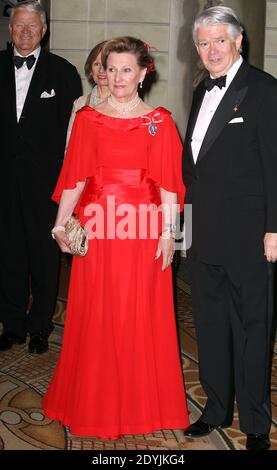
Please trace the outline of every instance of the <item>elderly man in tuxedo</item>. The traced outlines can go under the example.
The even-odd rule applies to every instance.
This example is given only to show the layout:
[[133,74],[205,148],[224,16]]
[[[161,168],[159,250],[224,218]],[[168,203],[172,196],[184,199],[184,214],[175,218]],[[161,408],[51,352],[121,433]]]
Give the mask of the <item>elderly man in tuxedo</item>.
[[[50,234],[56,215],[56,205],[50,200],[63,160],[67,127],[73,101],[81,94],[81,83],[75,67],[65,60],[43,50],[40,43],[47,29],[45,12],[37,1],[29,1],[20,3],[12,9],[10,21],[10,30],[13,47],[0,53],[0,104],[1,114],[0,137],[1,180],[0,191],[1,208],[0,255],[0,318],[4,327],[0,339],[0,350],[6,350],[12,347],[14,343],[23,344],[26,340],[26,334],[30,333],[29,351],[39,353],[48,351],[48,337],[52,328],[51,319],[56,301],[58,268],[58,251],[55,243]],[[27,316],[30,288],[32,296],[32,305]]]
[[192,205],[192,247],[189,254],[192,280],[192,295],[199,353],[200,381],[208,398],[202,416],[186,430],[185,434],[190,437],[207,436],[214,428],[230,426],[233,418],[234,400],[236,396],[241,431],[247,435],[246,448],[250,450],[264,450],[270,447],[269,434],[271,423],[271,409],[269,387],[270,369],[270,347],[272,315],[271,294],[272,263],[277,260],[277,138],[276,134],[277,112],[277,80],[262,71],[248,65],[240,55],[243,29],[236,14],[231,8],[220,6],[207,9],[196,19],[194,26],[194,40],[199,55],[209,75],[195,90],[187,131],[184,154],[184,178],[187,189],[186,202]]

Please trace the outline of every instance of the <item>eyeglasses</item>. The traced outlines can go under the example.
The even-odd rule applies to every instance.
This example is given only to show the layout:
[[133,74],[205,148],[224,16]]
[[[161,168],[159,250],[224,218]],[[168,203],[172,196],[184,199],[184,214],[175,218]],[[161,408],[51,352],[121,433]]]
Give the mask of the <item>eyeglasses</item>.
[[227,41],[228,40],[224,38],[220,38],[212,41],[202,41],[198,42],[197,47],[198,47],[202,50],[207,50],[209,49],[211,45],[213,45],[220,49],[223,49],[225,46]]

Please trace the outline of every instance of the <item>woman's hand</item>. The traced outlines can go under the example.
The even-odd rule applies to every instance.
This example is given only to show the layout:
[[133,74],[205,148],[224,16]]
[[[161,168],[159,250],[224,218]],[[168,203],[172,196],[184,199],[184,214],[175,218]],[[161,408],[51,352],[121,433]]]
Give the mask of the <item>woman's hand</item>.
[[163,256],[162,271],[165,271],[172,262],[173,261],[174,253],[174,248],[175,240],[172,238],[165,239],[160,237],[158,243],[155,259],[159,259],[161,255]]
[[55,240],[59,246],[60,250],[64,253],[71,253],[69,246],[69,241],[64,231],[59,231],[55,232]]
[[67,237],[65,233],[65,225],[68,220],[72,214],[75,207],[85,186],[85,181],[77,182],[76,188],[67,190],[67,189],[63,190],[61,197],[58,211],[56,219],[54,226],[51,231],[52,236],[56,241],[60,248],[62,252],[67,253],[71,253],[69,246],[69,242]]

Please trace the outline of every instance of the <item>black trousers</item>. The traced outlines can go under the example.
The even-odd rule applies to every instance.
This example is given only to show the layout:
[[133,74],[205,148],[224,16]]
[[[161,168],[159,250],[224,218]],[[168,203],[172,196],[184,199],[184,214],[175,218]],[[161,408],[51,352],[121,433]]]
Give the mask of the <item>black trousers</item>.
[[266,261],[246,266],[241,265],[238,269],[228,266],[219,266],[207,264],[191,258],[189,262],[191,271],[193,308],[198,344],[200,380],[202,386],[207,396],[207,401],[202,417],[204,422],[216,425],[232,423],[234,407],[234,397],[237,401],[241,431],[245,433],[268,433],[271,425],[270,387],[269,383],[270,373],[271,331],[273,309],[271,287],[272,282],[271,271],[272,267]]
[[[55,221],[57,206],[44,191],[41,180],[37,181],[33,178],[20,179],[15,173],[12,183],[12,189],[9,196],[2,205],[3,228],[0,232],[1,251],[0,256],[0,319],[6,329],[24,338],[27,332],[31,334],[41,334],[47,337],[52,330],[52,317],[56,302],[59,260],[59,250],[50,233]],[[30,293],[32,297],[32,303],[30,311],[26,315]]]

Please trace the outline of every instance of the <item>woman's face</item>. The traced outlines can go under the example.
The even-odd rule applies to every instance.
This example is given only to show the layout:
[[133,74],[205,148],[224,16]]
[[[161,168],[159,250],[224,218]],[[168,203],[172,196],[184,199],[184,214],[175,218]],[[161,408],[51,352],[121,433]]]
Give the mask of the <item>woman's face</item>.
[[108,86],[107,75],[103,68],[101,60],[101,53],[100,51],[93,63],[92,62],[91,74],[94,81],[98,86]]
[[141,69],[137,63],[136,55],[126,52],[121,53],[111,52],[108,57],[107,62],[107,70],[106,70],[109,88],[112,95],[119,101],[123,102],[131,100],[137,94],[138,83],[144,79],[146,73],[146,69]]

